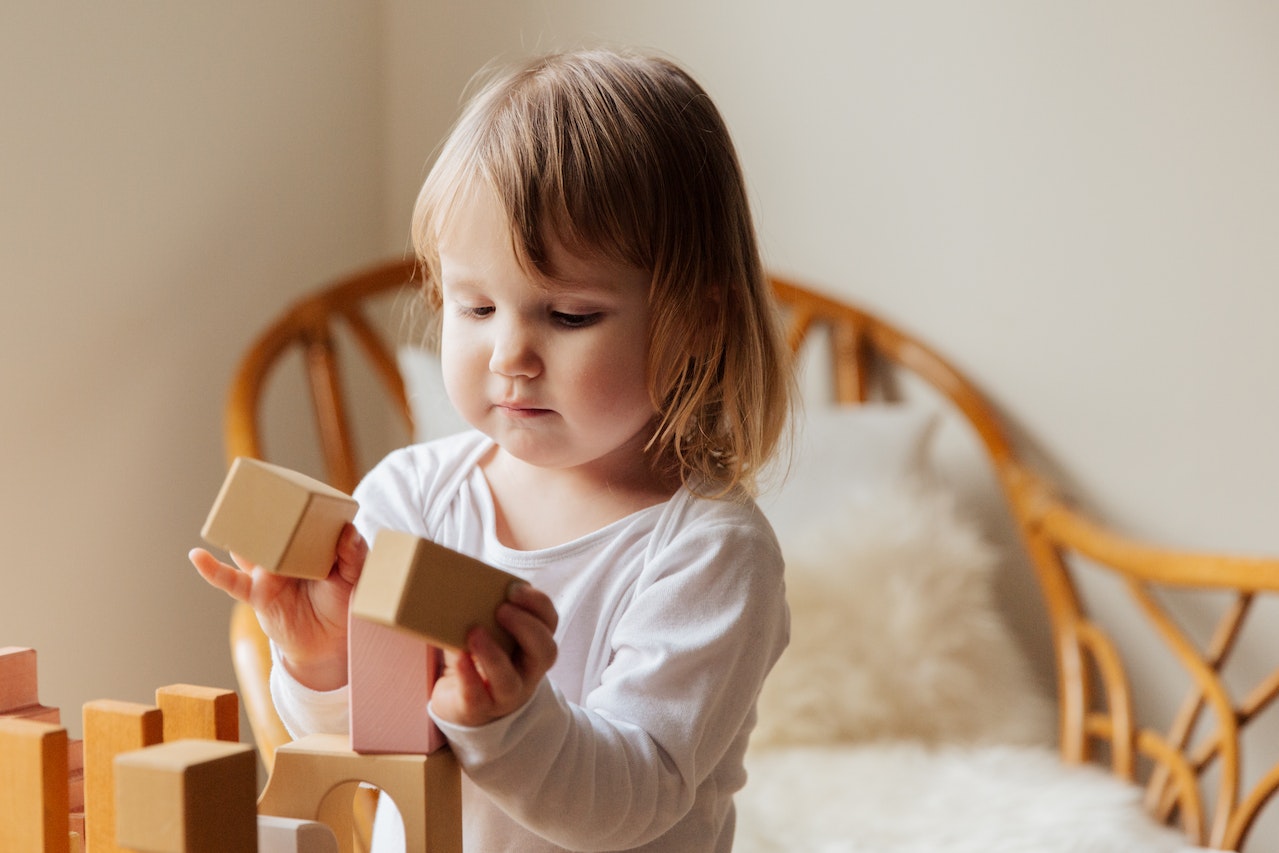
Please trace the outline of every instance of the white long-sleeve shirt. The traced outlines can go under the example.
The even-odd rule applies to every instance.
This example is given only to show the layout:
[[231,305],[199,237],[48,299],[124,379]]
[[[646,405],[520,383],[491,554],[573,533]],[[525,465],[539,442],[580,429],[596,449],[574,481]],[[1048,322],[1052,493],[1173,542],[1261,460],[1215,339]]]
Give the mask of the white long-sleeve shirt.
[[[355,523],[371,543],[380,529],[392,528],[428,538],[524,578],[550,596],[559,612],[557,661],[529,703],[509,716],[479,728],[461,727],[436,719],[463,768],[464,846],[474,853],[618,850],[728,853],[735,823],[731,796],[745,784],[743,760],[760,685],[786,645],[789,629],[780,551],[770,527],[752,501],[702,499],[683,489],[666,502],[635,513],[570,543],[535,551],[510,550],[497,540],[491,493],[477,463],[493,446],[483,434],[470,432],[394,452],[367,476],[355,493],[361,507]],[[272,676],[274,699],[285,723],[295,734],[346,730],[346,688],[328,693],[309,692],[277,665]]]

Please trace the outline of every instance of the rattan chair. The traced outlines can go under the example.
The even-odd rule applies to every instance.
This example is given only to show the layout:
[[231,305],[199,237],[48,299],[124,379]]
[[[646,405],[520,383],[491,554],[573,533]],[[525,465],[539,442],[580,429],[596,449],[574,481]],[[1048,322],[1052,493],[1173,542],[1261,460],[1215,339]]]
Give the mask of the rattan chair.
[[[1259,758],[1242,750],[1242,732],[1279,694],[1279,671],[1273,670],[1253,689],[1235,698],[1222,671],[1241,638],[1245,620],[1259,596],[1279,591],[1279,561],[1181,552],[1130,540],[1081,512],[1021,458],[1005,423],[975,385],[924,343],[854,305],[784,280],[773,280],[786,319],[790,344],[797,350],[814,331],[827,341],[834,401],[854,405],[895,386],[887,377],[906,370],[940,393],[972,427],[992,465],[1047,604],[1056,662],[1062,760],[1104,762],[1119,776],[1147,788],[1147,808],[1157,820],[1179,826],[1191,842],[1240,850],[1255,820],[1279,786],[1279,750]],[[375,459],[357,460],[342,376],[344,358],[362,356],[382,383],[389,418],[401,424],[405,437],[412,431],[411,413],[395,360],[395,341],[381,334],[362,310],[367,302],[417,288],[412,261],[394,261],[345,278],[296,303],[266,329],[244,357],[232,385],[226,411],[226,456],[270,457],[262,438],[262,392],[286,352],[300,348],[313,401],[325,470],[310,472],[347,491]],[[1079,556],[1095,569],[1112,574],[1145,614],[1193,686],[1178,713],[1160,713],[1131,689],[1131,659],[1086,605],[1077,582]],[[269,769],[275,748],[288,737],[273,710],[266,683],[270,654],[252,611],[239,604],[231,621],[234,659],[250,727]],[[1230,596],[1232,603],[1213,636],[1200,647],[1158,596],[1165,587]],[[1173,724],[1157,729],[1145,721],[1170,717]]]

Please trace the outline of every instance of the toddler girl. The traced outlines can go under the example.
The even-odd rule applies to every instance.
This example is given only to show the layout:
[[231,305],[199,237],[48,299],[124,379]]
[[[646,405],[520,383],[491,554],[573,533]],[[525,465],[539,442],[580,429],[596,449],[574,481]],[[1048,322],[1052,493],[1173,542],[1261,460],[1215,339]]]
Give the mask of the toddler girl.
[[[438,318],[445,389],[473,430],[391,453],[358,486],[359,515],[340,540],[334,570],[325,581],[301,581],[222,564],[201,550],[192,559],[210,582],[254,606],[274,645],[273,696],[293,734],[346,727],[346,614],[349,597],[376,531],[389,527],[429,538],[524,578],[497,615],[519,646],[510,657],[481,628],[472,631],[464,654],[449,656],[429,709],[464,769],[464,837],[468,851],[648,850],[676,853],[731,850],[734,825],[732,796],[745,782],[743,760],[760,686],[788,640],[781,555],[772,532],[751,498],[756,475],[775,450],[788,419],[792,378],[760,260],[739,165],[726,128],[706,93],[680,67],[661,59],[606,50],[546,56],[495,78],[468,105],[425,182],[413,216],[413,242],[427,273],[426,297]],[[388,822],[378,818],[379,846]]]

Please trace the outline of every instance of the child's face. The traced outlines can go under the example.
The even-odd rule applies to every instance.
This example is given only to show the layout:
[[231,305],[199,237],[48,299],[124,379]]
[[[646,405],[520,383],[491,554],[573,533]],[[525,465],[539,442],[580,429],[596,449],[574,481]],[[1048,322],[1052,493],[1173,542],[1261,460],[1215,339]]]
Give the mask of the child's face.
[[439,243],[443,306],[441,352],[447,394],[464,418],[516,458],[540,467],[579,468],[608,477],[620,466],[630,469],[640,460],[654,414],[646,383],[649,324],[649,275],[642,270],[574,257],[557,244],[548,248],[556,280],[549,284],[528,274],[516,260],[509,225],[495,196],[479,191],[458,204]]

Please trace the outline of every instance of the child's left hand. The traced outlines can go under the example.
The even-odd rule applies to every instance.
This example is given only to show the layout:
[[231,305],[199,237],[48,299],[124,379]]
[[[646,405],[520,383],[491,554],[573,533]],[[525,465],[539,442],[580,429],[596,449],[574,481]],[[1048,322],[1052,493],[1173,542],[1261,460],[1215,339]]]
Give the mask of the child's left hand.
[[497,622],[516,640],[517,650],[509,657],[485,629],[477,626],[468,633],[466,650],[460,653],[448,652],[445,656],[445,669],[434,684],[430,706],[434,713],[444,721],[463,726],[481,726],[516,711],[528,701],[557,657],[558,648],[554,638],[558,615],[549,597],[526,583],[513,584],[506,601],[496,611]]

